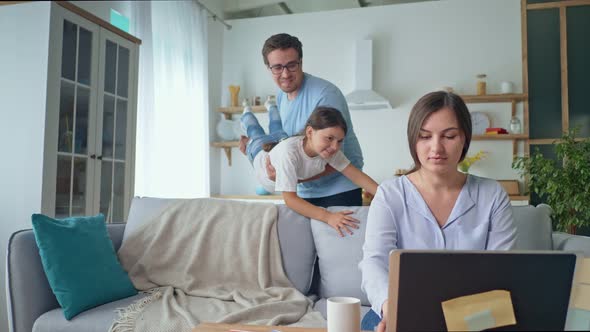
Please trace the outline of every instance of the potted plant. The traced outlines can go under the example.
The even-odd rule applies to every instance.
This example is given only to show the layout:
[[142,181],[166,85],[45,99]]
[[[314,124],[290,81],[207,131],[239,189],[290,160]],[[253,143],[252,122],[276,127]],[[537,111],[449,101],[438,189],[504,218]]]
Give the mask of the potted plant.
[[556,160],[545,158],[538,148],[531,156],[519,157],[515,158],[512,165],[513,169],[519,170],[520,174],[525,177],[528,191],[537,194],[542,201],[551,206],[553,211],[552,218],[556,229],[574,234],[577,228],[590,226],[590,139],[576,139],[578,127],[564,134],[561,139],[553,143],[556,156]]

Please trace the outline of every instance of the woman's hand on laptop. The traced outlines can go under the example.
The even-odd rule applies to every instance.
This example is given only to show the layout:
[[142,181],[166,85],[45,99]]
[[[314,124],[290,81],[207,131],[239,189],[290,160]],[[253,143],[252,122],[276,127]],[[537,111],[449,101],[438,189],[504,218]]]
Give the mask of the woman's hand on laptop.
[[386,330],[386,321],[388,310],[388,302],[386,299],[382,305],[382,319],[378,325],[377,326],[376,331],[379,332],[385,332]]

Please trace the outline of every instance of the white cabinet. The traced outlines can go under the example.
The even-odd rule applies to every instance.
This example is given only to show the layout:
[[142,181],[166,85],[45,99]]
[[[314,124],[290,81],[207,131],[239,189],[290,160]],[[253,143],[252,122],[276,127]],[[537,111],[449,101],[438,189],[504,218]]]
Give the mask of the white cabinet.
[[49,46],[48,89],[47,103],[42,209],[44,213],[58,217],[103,213],[109,221],[124,221],[133,192],[134,155],[138,45],[115,34],[100,26],[85,19],[54,3],[51,9],[51,22]]
[[[113,28],[96,18],[81,11],[76,13],[62,6],[77,9],[68,3],[61,5],[55,2],[48,4],[26,3],[0,7],[0,11],[10,11],[10,17],[26,16],[29,20],[32,11],[38,16],[35,20],[46,23],[36,24],[37,33],[43,36],[34,55],[27,54],[27,61],[47,61],[46,72],[26,73],[27,64],[15,62],[14,66],[19,68],[0,79],[15,81],[17,92],[32,99],[38,98],[37,107],[21,111],[30,113],[27,118],[30,123],[17,123],[31,133],[42,129],[43,135],[31,136],[32,144],[42,146],[42,177],[29,183],[27,189],[30,194],[23,200],[38,200],[39,209],[27,213],[39,212],[60,218],[71,216],[105,214],[108,222],[120,222],[125,220],[133,193],[135,142],[137,69],[139,46],[138,40],[131,40],[113,32]],[[0,32],[2,38],[21,38],[21,43],[33,42],[30,31],[21,33],[16,25],[11,32]],[[39,84],[21,82],[23,74],[46,82],[45,91],[39,91]],[[11,149],[18,151],[28,148],[20,142],[13,140]],[[24,161],[38,159],[38,151],[32,150]],[[37,178],[37,174],[24,173],[24,177]],[[15,96],[14,106],[21,102]],[[15,120],[26,117],[14,115]],[[9,106],[12,97],[7,96]],[[39,111],[41,104],[44,109]]]

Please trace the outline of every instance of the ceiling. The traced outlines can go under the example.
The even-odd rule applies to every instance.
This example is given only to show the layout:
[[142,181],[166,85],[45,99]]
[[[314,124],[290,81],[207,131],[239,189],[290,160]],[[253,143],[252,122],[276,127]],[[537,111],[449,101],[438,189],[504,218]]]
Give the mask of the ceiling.
[[233,19],[252,18],[268,16],[284,15],[313,12],[346,9],[368,7],[406,3],[426,1],[437,1],[435,0],[281,0],[225,0],[223,4],[223,15],[225,19]]

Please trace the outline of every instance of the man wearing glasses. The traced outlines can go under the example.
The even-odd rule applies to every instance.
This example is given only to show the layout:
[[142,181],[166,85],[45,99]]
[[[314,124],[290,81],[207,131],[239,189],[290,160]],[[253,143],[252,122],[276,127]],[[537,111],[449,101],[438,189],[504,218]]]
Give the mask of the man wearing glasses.
[[[302,67],[302,45],[298,38],[285,33],[280,33],[272,36],[266,40],[262,50],[263,60],[270,72],[274,81],[280,89],[277,95],[277,104],[285,132],[290,136],[295,135],[303,130],[309,116],[317,106],[327,106],[335,108],[341,112],[348,126],[348,131],[341,149],[355,167],[362,170],[363,160],[361,149],[353,128],[347,103],[340,89],[330,82],[303,72]],[[328,165],[319,179],[303,182],[298,184],[297,192],[298,196],[315,205],[324,207],[333,206],[362,206],[362,191],[348,179]],[[268,175],[275,174],[271,159],[267,164],[267,171]]]

